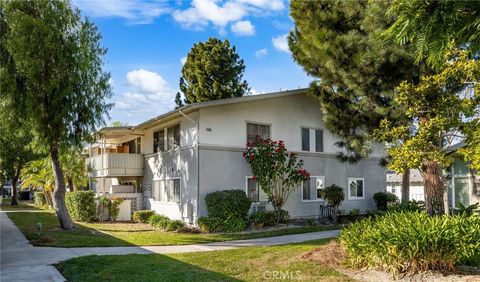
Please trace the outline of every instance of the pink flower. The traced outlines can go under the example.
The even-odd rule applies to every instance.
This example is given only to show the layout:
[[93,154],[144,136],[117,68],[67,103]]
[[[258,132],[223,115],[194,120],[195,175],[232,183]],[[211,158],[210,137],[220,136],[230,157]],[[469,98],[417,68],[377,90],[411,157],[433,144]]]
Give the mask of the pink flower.
[[251,177],[253,178],[251,179],[256,180],[256,176],[255,175]]
[[252,162],[255,158],[253,154],[251,156],[250,154],[250,159]]

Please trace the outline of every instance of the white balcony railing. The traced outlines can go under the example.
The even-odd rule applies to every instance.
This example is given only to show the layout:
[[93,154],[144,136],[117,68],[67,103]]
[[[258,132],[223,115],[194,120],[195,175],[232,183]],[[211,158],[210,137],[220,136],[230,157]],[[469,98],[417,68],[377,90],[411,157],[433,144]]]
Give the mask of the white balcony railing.
[[106,153],[108,154],[103,154],[94,156],[87,159],[87,164],[91,165],[92,171],[92,177],[101,177],[130,176],[142,176],[143,174],[144,158],[142,154],[111,153]]

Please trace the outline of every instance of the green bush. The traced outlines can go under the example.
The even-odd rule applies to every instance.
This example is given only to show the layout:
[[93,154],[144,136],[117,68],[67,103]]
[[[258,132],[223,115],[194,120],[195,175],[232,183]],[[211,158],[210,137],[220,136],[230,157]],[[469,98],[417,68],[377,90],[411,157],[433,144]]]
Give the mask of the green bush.
[[250,222],[254,227],[258,228],[270,226],[274,226],[276,222],[276,217],[274,212],[268,211],[260,211],[255,213],[250,216]]
[[170,220],[167,225],[167,228],[165,228],[169,231],[176,231],[180,230],[185,227],[185,223],[181,220]]
[[378,192],[373,195],[373,198],[376,204],[377,210],[383,211],[387,210],[389,205],[394,204],[398,200],[395,194],[394,194],[387,192]]
[[118,197],[113,197],[110,199],[109,210],[109,216],[111,221],[116,221],[117,217],[118,217],[121,203],[124,201],[122,198]]
[[205,198],[206,204],[207,206],[208,216],[225,220],[232,218],[246,219],[251,205],[251,200],[247,196],[245,192],[241,190],[226,190],[224,191],[219,191],[208,194]]
[[353,209],[349,211],[349,216],[358,216],[360,214],[360,210],[356,208]]
[[476,213],[480,213],[479,204],[480,203],[477,203],[467,206],[462,205],[464,204],[458,203],[456,209],[454,209],[454,213],[457,214],[470,216]]
[[454,265],[461,264],[480,266],[480,216],[430,216],[422,212],[389,212],[385,215],[372,218],[368,218],[351,224],[341,231],[340,242],[346,250],[348,255],[347,262],[350,266],[361,268],[374,268],[390,270],[395,275],[400,272],[411,272],[434,269],[450,270]]
[[388,211],[395,212],[416,212],[414,211],[420,212],[425,211],[425,205],[423,201],[419,201],[411,200],[413,201],[409,201],[397,203],[388,207]]
[[231,219],[224,221],[221,227],[221,231],[226,232],[240,232],[244,230],[247,226],[247,224],[245,220],[244,219],[236,218],[231,218]]
[[197,222],[200,230],[207,233],[217,232],[221,231],[222,220],[218,219],[219,218],[207,217],[200,217]]
[[153,227],[164,230],[168,230],[167,229],[171,221],[169,218],[163,215],[155,215],[157,214],[153,215],[149,218],[149,225],[150,223]]
[[77,221],[81,221],[88,222],[93,220],[95,216],[96,211],[95,204],[95,193],[92,191],[78,191],[74,192],[67,192],[65,200],[67,208],[73,220]]
[[141,223],[148,223],[150,217],[156,214],[155,211],[151,210],[139,210],[134,212],[132,218],[134,222]]
[[342,188],[334,184],[332,185],[327,187],[321,190],[320,189],[320,194],[321,198],[325,199],[326,203],[331,206],[338,207],[345,198],[345,196]]
[[48,204],[47,203],[45,193],[42,191],[38,191],[34,192],[34,203],[36,207],[43,207]]

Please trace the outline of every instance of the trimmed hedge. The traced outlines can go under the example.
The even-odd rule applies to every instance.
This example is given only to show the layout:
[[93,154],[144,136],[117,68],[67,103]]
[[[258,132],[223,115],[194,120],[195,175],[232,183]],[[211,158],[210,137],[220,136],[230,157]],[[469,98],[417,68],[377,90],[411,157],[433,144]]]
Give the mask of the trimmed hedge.
[[36,207],[43,207],[47,205],[46,196],[44,192],[42,191],[37,191],[35,192],[34,193],[34,203]]
[[389,212],[384,216],[380,216],[373,218],[368,218],[351,224],[342,230],[340,237],[341,245],[346,249],[348,256],[347,263],[351,266],[359,268],[374,268],[390,270],[394,275],[398,273],[422,271],[431,269],[450,270],[457,264],[480,266],[480,216],[473,215],[469,216],[460,215],[456,216],[429,216],[423,212]]
[[398,199],[396,195],[392,193],[386,192],[378,192],[373,195],[373,197],[378,211],[385,211],[387,210],[389,205],[396,203]]
[[208,213],[209,217],[215,217],[223,219],[236,218],[246,219],[251,206],[251,200],[247,196],[245,192],[241,190],[225,190],[223,191],[219,191],[207,194],[205,198]]
[[71,216],[74,221],[82,221],[87,222],[92,221],[95,217],[96,212],[95,203],[95,193],[92,191],[78,191],[74,192],[67,192],[65,200],[67,208]]
[[141,223],[148,223],[150,217],[156,214],[155,211],[151,210],[139,210],[134,212],[132,218],[134,222]]

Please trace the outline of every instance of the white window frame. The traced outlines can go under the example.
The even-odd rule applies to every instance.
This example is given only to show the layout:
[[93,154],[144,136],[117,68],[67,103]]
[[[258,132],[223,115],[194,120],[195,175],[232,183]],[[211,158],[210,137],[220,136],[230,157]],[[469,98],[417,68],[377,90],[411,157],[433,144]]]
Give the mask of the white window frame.
[[[268,202],[268,199],[264,201],[260,200],[262,199],[260,194],[261,190],[263,194],[264,194],[268,197],[259,186],[257,182],[256,185],[256,186],[258,190],[259,200],[259,201],[254,202],[253,200],[252,203],[263,203]],[[253,178],[253,176],[245,176],[245,192],[248,198],[249,198],[248,193],[248,180]]]
[[[348,200],[360,200],[365,199],[366,185],[365,180],[364,178],[356,177],[350,177],[352,178],[347,178]],[[350,182],[353,181],[359,181],[357,180],[362,180],[363,182],[363,190],[362,197],[352,196],[351,195],[350,186]]]
[[[325,129],[316,127],[306,126],[300,126],[300,131],[299,146],[300,152],[320,153],[319,154],[325,153]],[[308,129],[309,131],[309,150],[304,152],[303,147],[303,138],[302,129]],[[317,143],[316,136],[316,130],[318,130],[322,131],[322,149],[324,149],[320,152],[317,152],[316,149],[316,141]]]
[[[320,202],[324,202],[325,200],[322,198],[319,199],[319,198],[312,200],[304,200],[303,197],[303,186],[304,182],[302,181],[301,185],[300,194],[300,198],[302,203]],[[324,189],[326,187],[325,178],[327,177],[323,176],[310,176],[310,178],[315,178],[315,183],[317,183],[317,179],[322,179],[324,187],[320,189],[316,188],[315,190],[317,193],[318,195],[318,190]]]
[[270,123],[254,121],[249,120],[245,120],[245,143],[249,142],[248,137],[248,124],[263,125],[269,126],[269,138],[272,139],[272,124]]
[[[170,180],[179,180],[179,202],[169,202],[157,200],[154,198],[156,197],[154,189],[155,184],[153,182],[152,189],[152,196],[153,202],[157,203],[175,205],[181,205],[182,201],[181,194],[182,190],[181,177],[166,177],[168,178],[156,179],[152,180],[155,182],[156,181],[164,182],[164,186],[162,187],[165,187],[165,181]],[[162,185],[158,188],[161,189]]]

